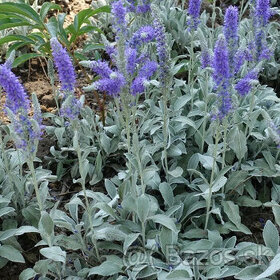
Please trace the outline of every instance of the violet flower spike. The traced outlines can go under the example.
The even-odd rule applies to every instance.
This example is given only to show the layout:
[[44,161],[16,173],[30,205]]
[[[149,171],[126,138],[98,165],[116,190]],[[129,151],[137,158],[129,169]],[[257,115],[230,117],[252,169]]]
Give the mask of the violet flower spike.
[[134,33],[132,37],[131,42],[132,47],[136,48],[137,47],[141,44],[150,42],[151,41],[155,39],[155,31],[153,27],[148,25],[149,26],[144,26],[139,29]]
[[264,27],[268,24],[270,16],[271,16],[270,7],[270,0],[257,0],[256,3],[255,15],[257,19],[257,24],[258,22],[259,27]]
[[213,68],[213,77],[219,98],[220,103],[219,108],[219,113],[218,115],[219,119],[223,119],[229,112],[232,108],[231,93],[230,95],[229,82],[230,76],[229,59],[227,45],[224,37],[222,35],[218,40],[215,46],[212,66]]
[[109,78],[110,74],[113,72],[109,66],[109,65],[107,61],[103,61],[99,60],[100,61],[95,61],[91,62],[91,66],[92,70],[102,78]]
[[167,50],[166,38],[165,29],[159,18],[155,15],[155,19],[153,24],[155,31],[156,44],[157,52],[159,63],[159,67],[160,79],[163,86],[166,84],[169,73],[169,58]]
[[111,12],[113,16],[114,20],[113,26],[116,31],[120,31],[124,32],[126,28],[127,23],[126,20],[127,9],[126,8],[124,5],[124,1],[123,0],[119,0],[112,3],[112,10]]
[[116,96],[120,93],[121,89],[125,86],[126,82],[124,77],[120,72],[114,71],[110,74],[110,77],[101,79],[96,82],[93,83],[93,84],[97,90],[105,92],[110,95],[112,96]]
[[234,74],[234,66],[235,62],[234,57],[237,51],[238,47],[238,11],[237,7],[231,6],[229,6],[226,11],[225,15],[224,26],[224,34],[227,44],[229,52],[229,62],[231,66],[231,73]]
[[131,87],[131,94],[134,95],[138,94],[143,93],[145,89],[145,85],[148,81],[153,75],[156,71],[158,67],[158,65],[156,62],[152,61],[149,61],[145,63],[139,71],[138,75],[133,81]]
[[251,91],[252,87],[252,82],[258,78],[258,71],[256,70],[252,70],[243,78],[236,84],[235,88],[238,93],[242,96],[244,96],[248,94]]
[[201,65],[202,69],[204,69],[210,66],[212,62],[212,58],[210,53],[208,49],[204,48],[206,49],[202,49],[201,54]]
[[196,30],[199,23],[199,19],[201,6],[202,0],[190,0],[189,2],[188,13],[192,20],[188,21],[189,29],[192,30]]
[[15,115],[21,109],[27,111],[29,110],[30,106],[30,104],[26,93],[22,85],[19,81],[17,77],[15,75],[7,65],[3,64],[5,65],[0,65],[0,84],[6,93],[6,105]]
[[56,66],[61,84],[61,90],[64,91],[74,91],[75,86],[76,82],[75,73],[73,65],[71,59],[68,54],[66,48],[62,47],[62,46],[57,39],[58,38],[52,38],[50,41],[55,66]]

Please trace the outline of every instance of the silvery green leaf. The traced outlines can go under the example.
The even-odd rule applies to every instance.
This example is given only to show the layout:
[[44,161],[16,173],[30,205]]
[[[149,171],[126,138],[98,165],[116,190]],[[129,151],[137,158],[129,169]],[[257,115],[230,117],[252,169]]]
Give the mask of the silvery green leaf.
[[217,181],[216,179],[213,183],[212,189],[212,192],[217,192],[226,184],[227,180],[228,179],[224,176],[220,177]]
[[193,273],[189,264],[185,264],[185,262],[180,264],[179,264],[175,269],[166,276],[166,280],[168,279],[169,280],[173,279],[176,280],[189,280],[194,279],[193,277]]
[[174,104],[174,110],[177,111],[178,111],[186,105],[191,99],[191,95],[186,94],[182,96],[178,98],[177,98]]
[[45,241],[47,241],[49,246],[52,246],[52,241],[54,233],[54,224],[52,219],[48,213],[44,211],[41,214],[41,216],[38,227],[39,227],[39,231],[42,237],[48,239]]
[[247,151],[247,143],[245,134],[236,126],[230,132],[228,137],[229,139],[229,144],[230,148],[234,151],[238,159],[241,160],[245,155]]
[[7,259],[10,261],[14,262],[25,263],[25,261],[22,255],[19,250],[15,249],[13,246],[7,245],[1,245],[0,248],[0,257]]
[[150,207],[150,199],[144,194],[142,195],[136,199],[136,205],[137,213],[139,220],[143,223],[145,222],[149,215]]
[[123,246],[123,252],[125,256],[126,254],[128,249],[138,237],[139,237],[140,233],[134,233],[127,235],[125,238]]
[[266,246],[272,249],[275,254],[276,254],[279,248],[279,232],[273,223],[269,220],[268,220],[265,225],[263,232],[263,238]]
[[106,179],[105,180],[105,187],[107,192],[112,199],[117,195],[117,190],[115,185],[113,185],[115,184],[110,181],[112,180]]
[[262,204],[262,202],[258,200],[255,200],[247,196],[240,196],[237,200],[237,202],[239,206],[252,207],[260,207]]
[[94,207],[99,209],[102,210],[95,214],[95,218],[107,216],[109,215],[116,219],[118,219],[117,215],[116,214],[112,208],[106,203],[102,202],[100,202],[96,204],[95,203]]
[[111,258],[108,258],[107,256],[107,260],[102,263],[101,265],[97,266],[94,267],[89,270],[88,276],[95,275],[108,276],[112,276],[122,272],[122,261],[119,257],[115,256],[111,256]]
[[79,64],[83,66],[83,67],[92,68],[92,62],[90,61],[80,61]]
[[28,268],[24,270],[20,273],[19,278],[19,280],[27,280],[32,279],[37,275],[36,270],[35,272],[32,268]]
[[40,249],[40,253],[45,257],[54,261],[61,262],[64,264],[65,264],[66,260],[66,252],[61,249],[60,247],[56,246],[51,246],[53,247],[44,248]]
[[117,228],[112,226],[107,226],[107,227],[99,229],[94,231],[94,235],[97,240],[115,241],[121,241],[125,240],[126,236],[127,236],[124,232]]
[[5,208],[1,208],[0,211],[0,217],[4,216],[5,215],[9,214],[15,211],[15,209],[11,207],[3,207]]
[[239,207],[236,205],[231,201],[222,201],[222,203],[223,209],[227,216],[228,216],[229,220],[233,222],[238,229],[246,234],[251,234],[251,232],[247,227],[242,224],[241,223],[241,218],[239,214]]
[[275,274],[276,272],[280,270],[280,253],[278,253],[272,260],[269,264],[268,268],[262,273],[255,278],[253,279],[257,280],[260,280],[264,278],[268,277]]
[[238,273],[235,276],[236,279],[245,280],[249,280],[256,279],[256,278],[263,270],[262,271],[262,266],[258,264],[254,265],[248,266],[243,269]]
[[178,232],[178,231],[175,224],[173,219],[162,214],[159,214],[152,216],[147,219],[154,221],[152,222],[158,223],[162,225],[176,233]]
[[100,151],[99,151],[95,161],[95,167],[93,173],[92,180],[91,178],[90,184],[93,185],[97,183],[101,180],[102,180],[103,176],[102,171],[102,157]]
[[174,199],[173,190],[169,184],[165,182],[159,185],[159,189],[161,193],[162,197],[163,197],[166,204],[167,205],[170,207],[173,205]]
[[181,167],[177,166],[176,168],[172,170],[168,170],[168,173],[173,177],[177,178],[181,176],[182,176],[183,172],[183,169]]
[[12,229],[6,230],[0,233],[0,241],[3,241],[13,236],[16,236],[21,235],[27,233],[38,233],[39,231],[35,227],[29,226],[23,226],[17,229]]

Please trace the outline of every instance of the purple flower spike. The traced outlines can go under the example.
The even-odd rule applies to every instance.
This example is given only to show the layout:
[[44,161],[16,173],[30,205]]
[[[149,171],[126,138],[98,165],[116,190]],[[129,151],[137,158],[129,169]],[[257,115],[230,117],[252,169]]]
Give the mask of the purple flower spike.
[[139,71],[139,74],[137,75],[144,77],[148,79],[150,79],[152,76],[156,71],[158,67],[158,64],[155,62],[153,61],[149,61],[145,63]]
[[103,91],[110,95],[115,96],[116,96],[120,93],[121,89],[125,86],[126,82],[124,77],[121,73],[117,72],[113,72],[109,75],[111,76],[108,78],[101,79],[94,83],[95,86],[97,90]]
[[159,18],[155,15],[156,18],[153,23],[155,31],[156,43],[157,53],[159,62],[159,66],[160,78],[163,85],[166,83],[167,75],[168,77],[169,67],[169,56],[168,56],[166,40],[165,29]]
[[50,41],[53,56],[55,65],[58,71],[59,78],[61,83],[61,90],[64,91],[74,91],[76,81],[74,69],[71,59],[68,54],[66,49],[62,47],[62,45],[58,42],[57,38],[52,38]]
[[151,5],[150,0],[143,0],[142,3],[143,4],[138,5],[136,9],[136,12],[140,14],[144,14],[150,12],[151,10]]
[[224,85],[228,85],[228,80],[230,77],[229,61],[228,56],[228,51],[226,43],[224,37],[220,37],[217,42],[215,46],[214,54],[213,65],[212,64],[214,70],[213,77],[217,87],[221,86],[224,87],[226,86]]
[[252,86],[252,82],[253,80],[257,80],[258,76],[258,71],[256,70],[252,70],[243,78],[236,84],[235,88],[240,95],[243,96],[247,95],[251,90]]
[[108,62],[102,61],[93,61],[92,63],[91,61],[91,66],[92,70],[96,73],[102,78],[109,78],[109,77],[112,72],[108,64]]
[[0,84],[3,88],[6,93],[6,106],[16,115],[20,108],[28,112],[29,108],[29,101],[23,87],[13,72],[4,64],[5,65],[0,65]]
[[234,57],[237,51],[238,45],[238,11],[237,7],[231,6],[226,10],[225,16],[224,29],[224,34],[227,44],[229,52],[229,61],[232,66],[231,69],[233,73],[234,71]]
[[215,82],[215,86],[220,100],[219,113],[219,118],[222,119],[228,114],[232,107],[231,96],[229,89],[230,70],[229,65],[229,60],[227,46],[226,42],[224,37],[220,37],[217,42],[215,46],[213,62],[213,78]]
[[145,88],[145,83],[148,82],[148,81],[156,71],[158,67],[158,65],[156,62],[152,61],[149,61],[145,63],[139,71],[138,75],[134,80],[132,83],[131,88],[131,94],[134,95],[139,94],[144,92]]
[[135,32],[131,40],[131,44],[134,48],[138,46],[143,43],[147,43],[155,39],[155,31],[153,27],[151,26],[144,26]]
[[201,55],[201,65],[202,69],[204,69],[210,66],[212,62],[212,60],[209,50],[205,48],[205,49],[202,50]]
[[126,16],[127,12],[125,5],[124,7],[124,2],[123,0],[119,0],[112,3],[112,14],[114,18],[114,29],[115,27],[116,31],[120,31],[120,30],[124,31],[127,24],[126,20]]
[[137,59],[137,50],[133,48],[127,48],[127,72],[132,75],[133,75],[136,69]]
[[136,77],[132,83],[131,88],[131,94],[135,96],[137,94],[143,93],[145,89],[145,83],[147,80],[146,78],[142,77],[137,77],[137,79]]
[[201,0],[190,0],[189,2],[188,13],[191,18],[191,20],[187,23],[190,25],[189,28],[191,30],[196,30],[199,23],[199,19],[201,6]]
[[269,19],[271,15],[270,8],[270,0],[257,0],[256,3],[256,12],[255,10],[257,20],[260,27],[265,27],[268,23]]

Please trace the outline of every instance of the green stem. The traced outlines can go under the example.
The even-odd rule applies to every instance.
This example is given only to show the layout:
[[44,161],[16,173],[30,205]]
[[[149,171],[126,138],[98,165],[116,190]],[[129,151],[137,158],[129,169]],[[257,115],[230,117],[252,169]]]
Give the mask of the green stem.
[[211,38],[210,43],[212,44],[211,49],[213,49],[214,45],[214,30],[216,18],[216,0],[214,0],[212,7],[213,7],[211,21],[212,19],[211,24]]
[[167,151],[168,145],[168,111],[167,102],[168,98],[167,93],[167,86],[165,85],[163,89],[163,133],[164,151],[164,163],[165,167],[166,177],[168,180],[168,155]]
[[194,99],[193,92],[193,72],[194,64],[193,66],[194,58],[194,32],[192,29],[191,34],[191,39],[190,56],[190,66],[188,70],[188,83],[191,96],[191,111],[193,108]]
[[228,120],[226,116],[223,122],[224,122],[224,133],[223,137],[224,135],[223,144],[224,142],[223,147],[222,163],[222,170],[225,166],[225,158],[227,147],[227,136],[228,124]]
[[[88,216],[90,228],[92,231],[92,237],[91,235],[92,240],[95,250],[96,256],[99,262],[100,262],[100,257],[97,245],[97,241],[94,236],[93,233],[93,227],[92,216],[89,201],[86,192],[85,180],[86,181],[85,175],[83,171],[83,163],[80,145],[78,140],[76,150],[78,156],[79,170],[81,178],[81,184],[85,199],[86,207],[86,209]],[[78,134],[78,130],[76,128],[74,132]]]
[[204,230],[207,230],[210,214],[211,203],[212,197],[212,190],[214,178],[215,171],[215,167],[217,159],[218,144],[220,139],[220,136],[219,123],[217,123],[217,130],[215,138],[215,147],[213,157],[214,158],[213,162],[211,175],[209,187],[209,195],[207,201],[207,205],[206,218]]
[[37,201],[39,208],[40,212],[44,211],[43,210],[43,206],[40,195],[39,191],[39,187],[38,184],[34,167],[34,160],[35,159],[32,158],[28,159],[27,163],[32,176],[32,180],[34,187],[37,200]]
[[205,115],[202,126],[203,126],[202,131],[202,141],[201,150],[201,154],[203,154],[204,150],[205,139],[206,129],[206,125],[208,118],[207,119],[208,107],[208,103],[207,105],[208,99],[207,100],[208,94],[208,77],[209,75],[207,70],[206,75],[206,80],[204,92],[205,111]]
[[[246,139],[248,139],[250,134],[250,131],[248,132],[249,129],[249,123],[251,120],[251,116],[254,108],[255,102],[254,103],[255,99],[255,91],[257,90],[254,90],[251,95],[250,105],[250,109],[248,117],[248,122],[246,123],[245,134]],[[246,134],[248,133],[248,135]]]
[[141,223],[142,233],[143,247],[145,247],[146,240],[145,233],[145,222],[143,222]]

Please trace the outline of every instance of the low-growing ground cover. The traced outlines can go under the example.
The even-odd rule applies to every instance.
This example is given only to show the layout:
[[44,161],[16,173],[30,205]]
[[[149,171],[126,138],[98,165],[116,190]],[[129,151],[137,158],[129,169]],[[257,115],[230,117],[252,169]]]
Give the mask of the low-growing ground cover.
[[[65,22],[65,16],[58,5],[46,1],[41,7],[35,0],[32,7],[28,4],[7,2],[0,3],[1,45],[5,58],[0,67],[2,109],[0,175],[1,194],[0,199],[1,230],[0,235],[0,266],[2,271],[9,271],[8,279],[105,279],[117,280],[134,279],[279,279],[280,261],[279,238],[280,214],[280,167],[279,163],[280,119],[277,77],[279,66],[279,7],[268,0],[242,1],[238,3],[221,3],[214,1],[131,0],[97,1],[74,16],[73,22]],[[42,74],[39,82],[32,75],[37,68]],[[25,88],[19,79],[21,75],[28,80]]]

